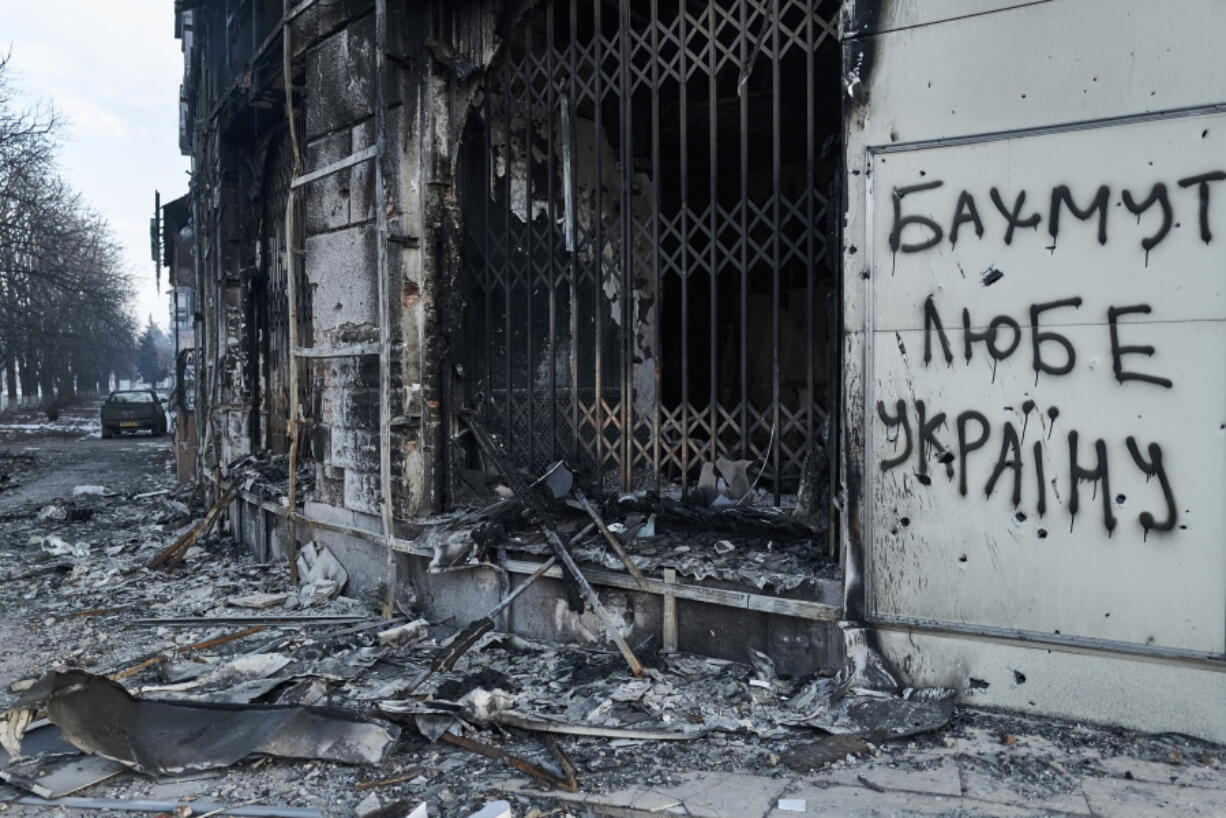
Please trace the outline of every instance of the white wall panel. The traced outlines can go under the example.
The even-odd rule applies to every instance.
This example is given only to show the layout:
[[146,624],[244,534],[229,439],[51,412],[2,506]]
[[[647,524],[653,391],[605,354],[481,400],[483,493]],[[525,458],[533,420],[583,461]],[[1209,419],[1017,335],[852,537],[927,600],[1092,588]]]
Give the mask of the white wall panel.
[[[1137,653],[1189,657],[1176,674],[1220,692],[1226,629],[1226,180],[1226,89],[1226,4],[1211,1],[1053,0],[1037,4],[969,3],[957,14],[934,4],[877,3],[870,37],[845,27],[844,56],[848,173],[844,239],[845,543],[849,613],[930,634],[885,639],[887,653],[920,683],[966,670],[1007,678],[1004,662],[1089,649],[1094,659],[1044,660],[1051,671],[1075,674],[1076,684],[1044,674],[1025,686],[1027,709],[1078,716],[1077,684],[1087,718],[1222,737],[1221,703],[1188,696],[1186,704],[1203,708],[1187,718],[1141,713],[1142,691],[1171,677],[1161,660],[1137,660]],[[1006,209],[1025,191],[1024,217],[1039,217],[1005,241],[1007,221],[990,195],[994,187]],[[930,360],[924,361],[926,300],[942,320],[953,358],[949,363],[929,326]],[[996,360],[980,340],[965,359],[963,309],[972,333],[997,325]],[[1070,434],[1076,433],[1080,468],[1092,471],[1101,439],[1107,478],[1079,479],[1070,459]],[[923,464],[920,459],[919,403],[946,416],[932,431]],[[1152,354],[1113,350],[1110,309],[1142,307],[1117,316],[1117,347],[1153,346]],[[1011,432],[1017,434],[1020,488],[1014,504],[1012,450],[1001,446]],[[1077,217],[1062,192],[1080,209],[1103,193],[1104,210]],[[1052,333],[1038,348],[1046,369],[1035,372],[1035,306],[1039,332]],[[1147,250],[1140,242],[1161,232],[1169,201],[1170,229]],[[1161,448],[1162,476],[1152,470],[1150,443]],[[1066,351],[1058,336],[1076,352],[1074,366],[1061,373]],[[1042,305],[1069,299],[1080,305],[1042,311]],[[1058,202],[1059,232],[1052,237],[1053,199]],[[993,695],[993,703],[1020,706],[1015,697]],[[974,448],[981,422],[990,430],[982,446]],[[1162,383],[1118,377],[1128,373],[1151,375]],[[985,490],[996,466],[1002,469],[991,494]],[[970,445],[959,446],[959,415]],[[950,239],[957,215],[962,217],[956,245]],[[1158,190],[1148,210],[1132,212]],[[895,422],[901,400],[907,425]],[[1190,178],[1214,173],[1203,187]],[[1081,507],[1071,514],[1074,487]]]

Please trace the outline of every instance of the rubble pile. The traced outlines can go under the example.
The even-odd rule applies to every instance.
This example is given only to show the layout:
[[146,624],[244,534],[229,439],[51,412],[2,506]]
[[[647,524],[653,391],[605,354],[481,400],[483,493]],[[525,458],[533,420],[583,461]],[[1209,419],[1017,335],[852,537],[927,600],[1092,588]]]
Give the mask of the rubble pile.
[[438,531],[429,535],[436,552],[431,568],[439,569],[487,561],[494,547],[532,555],[547,555],[553,550],[528,507],[541,502],[554,528],[579,562],[611,570],[658,574],[663,567],[673,568],[677,575],[701,582],[710,579],[781,593],[793,591],[816,579],[837,578],[837,565],[827,556],[825,524],[817,525],[797,508],[775,507],[745,486],[731,499],[727,486],[745,482],[745,461],[720,461],[732,481],[714,480],[714,468],[704,468],[705,479],[684,499],[650,490],[613,494],[596,503],[575,488],[575,477],[564,462],[554,464],[530,486],[531,496],[511,489],[498,471],[465,473],[471,488],[479,486],[488,505],[443,516],[431,521]]
[[[104,475],[47,503],[8,508],[0,540],[0,590],[6,601],[3,692],[0,697],[0,800],[34,811],[52,805],[176,814],[334,815],[439,817],[639,814],[615,811],[648,794],[695,816],[805,812],[815,795],[852,783],[870,793],[954,773],[955,793],[1066,806],[1081,797],[1082,779],[1166,765],[1194,781],[1220,776],[1226,752],[1182,737],[1147,737],[954,707],[954,689],[906,689],[870,645],[862,628],[844,622],[845,668],[795,679],[779,674],[770,656],[750,649],[741,663],[661,650],[655,638],[630,646],[610,631],[608,647],[543,644],[495,630],[497,616],[550,565],[561,564],[579,605],[600,611],[580,567],[594,564],[653,572],[658,564],[677,565],[678,543],[711,550],[693,570],[714,576],[748,552],[796,559],[780,574],[798,569],[809,533],[789,515],[767,508],[681,503],[644,494],[588,500],[558,466],[535,485],[513,478],[488,507],[435,519],[428,537],[457,563],[483,560],[496,542],[549,554],[540,571],[470,622],[428,622],[404,599],[394,620],[379,617],[381,599],[348,597],[349,578],[334,554],[313,541],[298,549],[295,580],[287,563],[255,563],[226,534],[227,490],[208,508],[191,491],[160,488],[158,474],[118,483]],[[277,462],[253,460],[229,475],[240,485],[277,497]],[[772,792],[767,810],[737,811],[731,789],[709,810],[699,796],[715,799],[719,780]]]
[[288,566],[246,562],[221,529],[224,515],[193,502],[190,493],[159,489],[122,493],[102,486],[15,513],[0,542],[0,571],[9,600],[39,613],[38,650],[29,665],[43,672],[12,680],[2,736],[10,760],[0,776],[40,797],[62,797],[87,787],[138,789],[147,779],[220,769],[301,763],[343,781],[347,793],[410,764],[413,776],[377,788],[435,805],[433,815],[468,814],[448,806],[458,794],[451,772],[461,769],[487,777],[490,787],[524,774],[548,789],[597,790],[636,780],[661,757],[688,757],[709,769],[771,759],[775,742],[810,736],[815,680],[777,678],[767,658],[744,664],[653,651],[653,645],[634,646],[647,662],[637,679],[616,651],[548,646],[493,632],[489,616],[464,629],[408,615],[395,622],[377,618],[377,600],[345,597],[346,574],[327,549],[309,543],[298,552],[299,585],[291,584]]

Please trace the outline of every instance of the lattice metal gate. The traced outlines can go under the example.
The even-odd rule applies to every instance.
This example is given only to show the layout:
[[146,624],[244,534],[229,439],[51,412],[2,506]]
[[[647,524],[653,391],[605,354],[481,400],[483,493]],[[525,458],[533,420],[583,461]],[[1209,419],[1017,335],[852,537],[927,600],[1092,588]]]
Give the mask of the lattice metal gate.
[[[293,259],[288,251],[285,233],[285,214],[292,176],[292,158],[287,134],[276,139],[269,149],[264,171],[261,219],[261,275],[263,286],[262,307],[257,310],[259,333],[261,416],[264,432],[264,446],[278,452],[288,451],[289,381],[290,354],[287,289],[288,270]],[[303,266],[300,262],[295,265],[299,278],[298,337],[310,340],[311,335],[311,302]],[[302,221],[300,215],[294,228],[296,244],[301,245]],[[304,390],[299,399],[306,401]]]
[[561,457],[604,488],[685,487],[695,480],[702,463],[721,457],[752,460],[776,498],[795,491],[829,404],[827,299],[835,285],[834,194],[840,150],[838,3],[831,0],[722,0],[718,2],[551,0],[526,17],[485,75],[483,93],[468,122],[462,150],[459,186],[465,228],[462,249],[469,291],[463,320],[463,396],[504,439],[518,463],[534,471]]

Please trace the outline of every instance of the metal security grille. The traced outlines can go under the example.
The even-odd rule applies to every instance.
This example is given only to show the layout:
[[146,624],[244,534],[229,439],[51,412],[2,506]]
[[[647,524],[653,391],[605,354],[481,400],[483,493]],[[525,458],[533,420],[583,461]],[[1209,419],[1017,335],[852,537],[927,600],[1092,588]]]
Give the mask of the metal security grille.
[[[288,451],[289,381],[290,351],[288,316],[287,281],[288,269],[293,259],[288,249],[285,234],[285,213],[292,175],[292,163],[288,135],[283,135],[270,148],[265,171],[262,219],[263,319],[259,321],[262,389],[258,392],[262,397],[261,412],[266,432],[264,445],[276,452]],[[299,337],[309,339],[311,330],[309,288],[306,284],[302,263],[298,263],[299,289]],[[295,226],[296,242],[301,243],[302,227],[300,218]]]
[[459,184],[465,230],[462,251],[469,289],[463,324],[464,398],[504,440],[518,463],[534,471],[561,457],[605,489],[687,487],[705,463],[720,457],[751,460],[777,498],[795,491],[828,407],[826,300],[834,285],[833,197],[839,151],[837,3],[832,0],[725,0],[714,2],[552,0],[528,15],[485,74],[483,93],[465,129]]

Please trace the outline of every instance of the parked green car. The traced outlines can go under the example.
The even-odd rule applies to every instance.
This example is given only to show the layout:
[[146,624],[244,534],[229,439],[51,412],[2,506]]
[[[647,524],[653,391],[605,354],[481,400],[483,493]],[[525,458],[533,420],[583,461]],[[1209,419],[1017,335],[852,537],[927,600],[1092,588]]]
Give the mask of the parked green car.
[[112,392],[101,407],[101,437],[110,438],[124,432],[132,432],[147,428],[155,438],[165,435],[167,428],[166,416],[163,404],[154,390],[127,390]]

